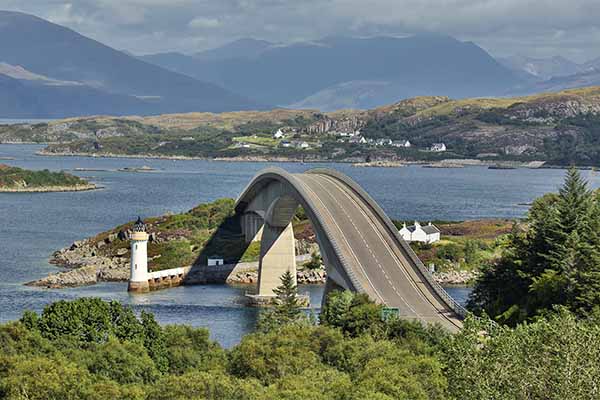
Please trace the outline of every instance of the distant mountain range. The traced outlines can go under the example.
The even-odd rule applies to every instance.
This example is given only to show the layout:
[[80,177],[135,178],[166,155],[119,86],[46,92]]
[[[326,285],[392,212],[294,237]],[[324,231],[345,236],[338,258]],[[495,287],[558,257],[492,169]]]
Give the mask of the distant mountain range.
[[189,56],[171,53],[140,57],[144,60],[199,79],[203,79],[262,102],[282,106],[317,108],[325,111],[342,107],[369,108],[414,96],[440,94],[458,98],[474,96],[493,96],[506,94],[508,88],[526,83],[515,72],[501,65],[482,49],[473,43],[460,41],[443,35],[418,35],[404,38],[381,37],[365,38],[330,37],[314,42],[306,42],[284,45],[246,39],[232,43],[221,48]]
[[[0,60],[3,64],[0,70],[0,117],[12,118],[72,116],[104,113],[111,114],[150,114],[193,111],[223,111],[253,109],[264,109],[264,105],[228,91],[212,83],[206,83],[143,61],[83,36],[74,31],[33,16],[21,13],[0,11]],[[15,76],[15,71],[20,71],[20,76]]]
[[312,109],[327,111],[342,109],[369,109],[410,97],[436,95],[458,98],[518,95],[600,84],[600,58],[584,64],[577,64],[563,58],[537,59],[519,56],[496,60],[476,44],[457,40],[447,36],[430,34],[407,37],[381,37],[365,38],[331,37],[312,42],[284,44],[252,39],[242,39],[217,48],[190,55],[175,52],[138,56],[113,49],[66,28],[28,14],[0,11],[0,118],[51,118],[97,114],[120,115],[148,115],[200,111],[262,110],[277,107]]
[[537,81],[588,73],[596,70],[600,70],[600,57],[585,63],[579,64],[560,56],[556,56],[547,58],[535,58],[519,55],[503,58],[498,58],[498,61],[505,66],[513,70],[521,75],[524,73],[530,77]]

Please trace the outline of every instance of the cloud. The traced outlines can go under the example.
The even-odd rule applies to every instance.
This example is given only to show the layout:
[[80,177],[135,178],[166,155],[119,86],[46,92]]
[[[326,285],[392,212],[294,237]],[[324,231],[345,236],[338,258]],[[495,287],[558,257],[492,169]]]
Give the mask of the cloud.
[[0,8],[29,12],[65,25],[114,47],[138,53],[169,51],[195,52],[204,48],[217,46],[242,37],[251,37],[279,42],[310,40],[332,35],[400,35],[422,32],[435,32],[448,34],[464,40],[471,40],[483,46],[493,54],[505,55],[519,53],[535,56],[562,55],[580,60],[600,56],[600,0],[382,0],[117,0],[0,0]]
[[197,17],[193,19],[188,23],[188,27],[195,29],[207,29],[216,28],[220,26],[221,26],[221,24],[220,20],[216,18]]

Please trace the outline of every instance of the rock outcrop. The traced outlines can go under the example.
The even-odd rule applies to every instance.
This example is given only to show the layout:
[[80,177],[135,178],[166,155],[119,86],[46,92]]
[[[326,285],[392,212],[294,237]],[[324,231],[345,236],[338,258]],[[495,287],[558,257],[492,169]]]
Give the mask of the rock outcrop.
[[[324,284],[327,278],[327,274],[324,268],[311,270],[307,269],[299,270],[297,272],[297,284]],[[253,271],[246,271],[235,274],[229,277],[227,281],[228,283],[243,284],[254,284],[258,282],[258,270]]]
[[442,285],[464,285],[472,283],[479,275],[476,271],[458,270],[460,271],[436,272],[433,275],[435,280]]
[[[77,241],[69,246],[55,252],[52,256],[50,263],[66,268],[68,270],[55,273],[41,279],[27,283],[30,286],[38,286],[54,288],[71,287],[88,285],[103,281],[127,281],[129,278],[129,250],[125,248],[118,249],[116,256],[112,257],[101,255],[99,251],[107,242],[102,242],[94,243],[88,239]],[[116,240],[116,234],[107,238],[107,240]]]

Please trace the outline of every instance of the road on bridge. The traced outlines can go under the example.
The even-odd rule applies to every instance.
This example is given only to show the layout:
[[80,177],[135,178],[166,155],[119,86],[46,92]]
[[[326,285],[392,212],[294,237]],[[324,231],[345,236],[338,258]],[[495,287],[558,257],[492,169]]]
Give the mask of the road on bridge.
[[310,197],[309,201],[319,208],[320,213],[329,227],[333,237],[328,238],[335,242],[344,255],[346,267],[351,269],[365,291],[370,297],[391,307],[397,307],[402,317],[412,318],[431,323],[439,323],[455,332],[462,327],[461,319],[432,288],[417,265],[398,244],[397,239],[392,236],[382,219],[356,191],[341,180],[330,175],[317,173],[292,174],[296,180]]

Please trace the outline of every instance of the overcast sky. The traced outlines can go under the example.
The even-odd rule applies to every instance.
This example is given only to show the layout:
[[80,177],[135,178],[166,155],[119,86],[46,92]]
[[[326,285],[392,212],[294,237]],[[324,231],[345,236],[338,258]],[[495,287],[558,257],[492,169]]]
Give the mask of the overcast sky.
[[330,35],[368,36],[379,35],[404,35],[421,32],[434,32],[447,34],[465,40],[472,40],[496,56],[519,54],[540,57],[561,55],[579,62],[600,56],[600,0],[73,0],[69,2],[58,0],[0,0],[0,9],[28,12],[66,26],[113,47],[139,54],[172,51],[191,53],[210,48],[241,38],[249,37],[278,42],[289,42],[315,39]]

